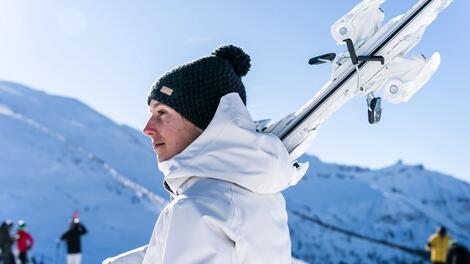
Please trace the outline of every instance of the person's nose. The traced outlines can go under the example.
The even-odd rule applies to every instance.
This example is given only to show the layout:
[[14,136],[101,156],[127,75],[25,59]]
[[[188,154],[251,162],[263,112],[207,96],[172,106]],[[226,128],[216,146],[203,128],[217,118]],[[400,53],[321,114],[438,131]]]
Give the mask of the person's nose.
[[143,130],[143,134],[145,134],[147,136],[151,137],[155,135],[156,135],[157,131],[156,128],[155,123],[152,117],[150,117],[146,125]]

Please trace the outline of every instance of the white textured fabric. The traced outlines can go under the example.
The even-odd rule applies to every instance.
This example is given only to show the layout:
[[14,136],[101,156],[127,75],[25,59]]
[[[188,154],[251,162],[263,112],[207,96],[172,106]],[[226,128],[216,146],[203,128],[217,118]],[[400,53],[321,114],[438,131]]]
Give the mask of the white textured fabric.
[[75,253],[73,254],[67,254],[67,264],[81,264],[81,253]]
[[101,263],[103,264],[141,264],[145,255],[147,247],[148,246],[143,246],[138,248],[137,248],[114,257],[110,258],[108,258]]
[[291,248],[284,197],[279,192],[298,181],[297,170],[291,166],[289,155],[282,143],[275,135],[256,132],[254,123],[237,93],[232,93],[223,97],[213,119],[202,135],[198,138],[182,152],[169,160],[159,163],[159,169],[165,174],[165,181],[172,192],[173,200],[161,213],[156,224],[143,261],[129,261],[121,262],[116,258],[113,264],[123,263],[130,264],[138,263],[151,264],[226,263],[291,263]]

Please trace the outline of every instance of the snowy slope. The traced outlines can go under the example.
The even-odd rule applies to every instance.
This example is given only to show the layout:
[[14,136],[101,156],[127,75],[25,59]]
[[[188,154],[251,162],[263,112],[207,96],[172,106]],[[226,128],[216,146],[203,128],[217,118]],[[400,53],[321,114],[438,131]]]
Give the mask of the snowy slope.
[[[167,198],[161,187],[161,176],[157,176],[155,160],[151,148],[147,146],[144,137],[139,137],[129,128],[118,125],[76,100],[53,96],[15,84],[3,82],[0,85],[0,219],[10,218],[16,220],[23,218],[27,221],[29,229],[36,239],[33,255],[42,256],[48,261],[55,259],[55,241],[68,226],[67,222],[74,210],[80,210],[82,220],[89,230],[89,234],[84,237],[84,263],[97,263],[99,259],[119,253],[127,249],[145,244],[149,239],[155,219],[166,201],[153,193],[158,193]],[[151,191],[141,187],[138,183],[143,185]]]
[[127,176],[161,195],[167,195],[159,188],[161,184],[155,171],[155,158],[152,150],[148,148],[150,142],[138,132],[124,125],[119,125],[75,99],[51,95],[17,84],[1,82],[1,89],[0,103],[9,108],[11,112],[17,113],[49,130],[71,142],[78,144],[85,149],[99,157],[105,158],[108,163]]
[[[139,131],[124,125],[119,125],[74,99],[54,96],[14,83],[0,81],[0,220],[8,218],[16,220],[23,218],[29,223],[28,227],[38,241],[32,255],[43,256],[49,264],[57,257],[55,240],[64,230],[73,210],[80,210],[82,220],[90,232],[84,239],[84,263],[97,263],[102,259],[147,242],[158,214],[168,196],[163,189],[150,143]],[[413,249],[423,247],[428,236],[440,224],[446,225],[453,236],[470,247],[470,185],[447,175],[429,171],[419,165],[411,167],[400,162],[380,170],[371,170],[357,167],[323,163],[318,158],[305,155],[312,165],[299,185],[285,191],[292,237],[293,254],[310,263],[422,263],[422,258],[376,242],[383,241]]]
[[[424,263],[422,258],[384,245],[357,238],[334,230],[338,228],[376,240],[380,240],[412,249],[423,249],[429,235],[441,224],[447,227],[452,237],[470,246],[470,184],[446,175],[426,170],[421,165],[413,166],[399,162],[389,167],[378,170],[371,170],[357,167],[323,163],[316,158],[305,156],[311,163],[310,170],[301,183],[285,192],[289,213],[295,255],[312,263],[337,263],[343,261],[347,263],[399,263]],[[333,229],[323,226],[317,222],[328,224]]]

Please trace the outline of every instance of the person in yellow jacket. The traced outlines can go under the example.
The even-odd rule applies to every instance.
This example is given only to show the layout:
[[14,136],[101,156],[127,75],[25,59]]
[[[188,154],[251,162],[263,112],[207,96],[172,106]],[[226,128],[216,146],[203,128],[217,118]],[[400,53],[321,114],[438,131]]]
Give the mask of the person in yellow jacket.
[[447,231],[445,227],[441,226],[439,226],[434,234],[431,235],[426,246],[426,250],[431,252],[431,262],[434,264],[445,264],[447,256],[447,254],[449,243],[451,239],[447,234]]

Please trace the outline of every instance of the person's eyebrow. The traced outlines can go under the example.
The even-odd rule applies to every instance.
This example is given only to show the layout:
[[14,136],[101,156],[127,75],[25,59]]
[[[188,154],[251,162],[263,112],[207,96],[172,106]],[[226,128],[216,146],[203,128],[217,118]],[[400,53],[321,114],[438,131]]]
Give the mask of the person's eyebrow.
[[149,109],[149,112],[152,112],[152,110],[161,105],[164,105],[162,103],[158,102],[155,103],[150,105],[152,106],[150,108],[152,109]]

